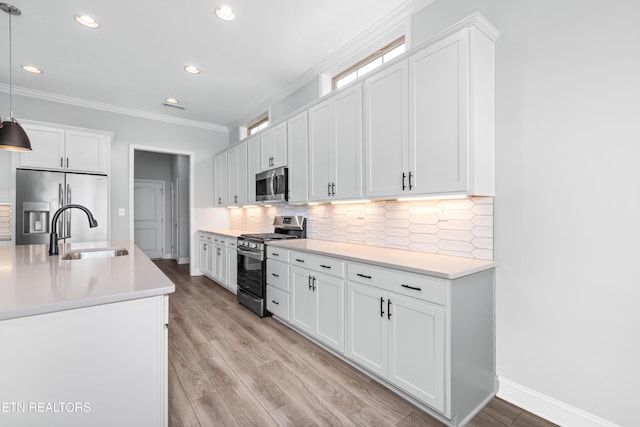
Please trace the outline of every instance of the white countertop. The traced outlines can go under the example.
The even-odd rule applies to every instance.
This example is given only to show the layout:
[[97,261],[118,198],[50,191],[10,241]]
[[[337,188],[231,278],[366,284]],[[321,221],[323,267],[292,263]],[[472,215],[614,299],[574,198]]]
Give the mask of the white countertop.
[[242,234],[250,234],[255,232],[245,230],[231,229],[201,229],[198,231],[203,232],[217,234],[226,236],[231,237],[238,237]]
[[[48,245],[28,245],[0,247],[0,320],[123,301],[171,293],[175,291],[175,286],[145,254],[130,241],[112,241],[104,242],[60,244],[60,256],[48,256]],[[109,258],[72,260],[61,260],[61,256],[69,250],[102,247],[124,247],[129,251],[129,255]]]
[[266,244],[293,250],[298,250],[328,256],[334,256],[353,261],[365,263],[448,279],[455,279],[495,267],[495,262],[477,259],[434,254],[397,249],[312,239],[292,239],[290,240],[271,241]]

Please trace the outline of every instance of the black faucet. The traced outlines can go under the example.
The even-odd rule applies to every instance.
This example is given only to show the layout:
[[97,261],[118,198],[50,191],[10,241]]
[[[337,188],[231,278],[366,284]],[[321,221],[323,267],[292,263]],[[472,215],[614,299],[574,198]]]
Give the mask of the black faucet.
[[85,207],[81,205],[75,204],[70,204],[60,208],[54,213],[51,226],[49,256],[59,255],[58,246],[57,224],[58,218],[63,211],[67,209],[74,208],[80,209],[86,213],[89,221],[89,227],[94,228],[98,226],[97,222],[90,211]]

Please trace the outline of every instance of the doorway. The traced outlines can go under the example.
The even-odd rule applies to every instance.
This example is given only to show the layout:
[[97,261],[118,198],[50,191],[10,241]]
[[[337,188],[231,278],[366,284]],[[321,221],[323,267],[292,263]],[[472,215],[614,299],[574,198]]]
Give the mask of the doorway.
[[[191,255],[194,251],[192,237],[195,232],[192,228],[194,224],[193,190],[194,168],[193,153],[157,147],[130,145],[129,170],[129,203],[130,239],[146,253],[152,245],[154,239],[159,239],[162,243],[159,251],[146,255],[167,259],[172,259],[181,264],[190,263]],[[161,181],[165,188],[161,191],[162,207],[156,201],[158,194],[143,184],[150,181]],[[163,218],[161,227],[163,235],[152,233],[150,224],[145,221],[157,220],[159,216]]]
[[165,210],[164,181],[134,179],[134,242],[149,258],[156,259],[164,257],[165,249],[165,238],[164,234]]

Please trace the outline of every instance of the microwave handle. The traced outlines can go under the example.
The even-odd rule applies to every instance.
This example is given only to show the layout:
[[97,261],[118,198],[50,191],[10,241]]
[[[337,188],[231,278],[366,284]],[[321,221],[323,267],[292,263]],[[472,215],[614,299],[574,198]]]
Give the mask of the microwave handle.
[[276,176],[275,172],[276,171],[272,172],[270,181],[271,195],[274,199],[275,197],[275,190],[276,192],[275,186]]

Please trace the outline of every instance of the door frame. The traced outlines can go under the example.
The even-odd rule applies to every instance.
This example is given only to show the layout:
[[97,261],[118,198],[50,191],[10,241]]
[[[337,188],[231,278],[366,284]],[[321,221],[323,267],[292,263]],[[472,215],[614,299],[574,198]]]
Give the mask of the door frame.
[[[179,205],[179,178],[176,178],[171,181],[170,195],[171,211],[170,226],[171,224],[171,256],[178,264],[180,260],[180,247],[179,242],[180,232],[179,228],[180,224]],[[173,225],[175,220],[175,226]]]
[[[135,151],[143,151],[170,154],[189,156],[189,217],[190,221],[189,226],[189,245],[190,249],[189,254],[190,260],[195,260],[193,256],[197,253],[195,248],[196,240],[194,237],[196,232],[196,227],[194,203],[194,172],[195,167],[194,152],[186,151],[163,147],[159,147],[135,144],[129,144],[129,175],[128,179],[129,185],[129,239],[134,243],[134,220],[133,216],[134,208],[134,198],[133,196],[134,182]],[[195,275],[195,262],[190,261],[190,275]]]

